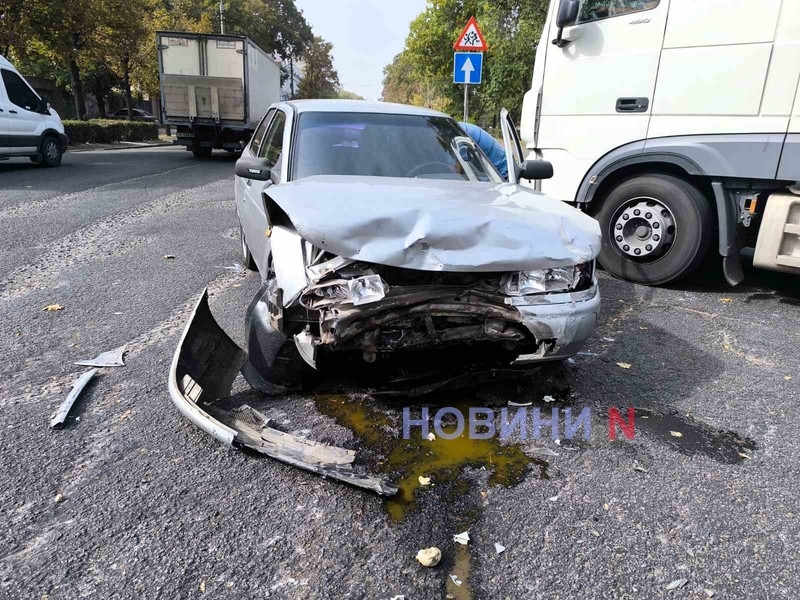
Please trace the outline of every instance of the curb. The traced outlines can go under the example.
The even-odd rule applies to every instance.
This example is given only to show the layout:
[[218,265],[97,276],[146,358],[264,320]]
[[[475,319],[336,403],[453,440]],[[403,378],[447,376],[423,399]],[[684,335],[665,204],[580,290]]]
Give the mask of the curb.
[[76,152],[101,151],[109,151],[122,150],[139,149],[160,147],[175,146],[174,142],[160,142],[156,143],[145,143],[134,145],[123,144],[103,145],[85,147],[89,144],[84,144],[73,146],[68,146],[67,151],[68,153]]

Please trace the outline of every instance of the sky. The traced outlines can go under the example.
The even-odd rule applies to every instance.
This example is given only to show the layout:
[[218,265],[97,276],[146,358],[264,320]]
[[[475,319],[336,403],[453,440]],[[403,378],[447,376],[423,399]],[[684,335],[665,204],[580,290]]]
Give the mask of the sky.
[[384,0],[296,0],[296,4],[303,12],[314,33],[333,44],[333,57],[342,87],[369,100],[379,100],[382,90],[383,68],[403,49],[410,22],[425,9],[426,0],[400,0],[395,2]]

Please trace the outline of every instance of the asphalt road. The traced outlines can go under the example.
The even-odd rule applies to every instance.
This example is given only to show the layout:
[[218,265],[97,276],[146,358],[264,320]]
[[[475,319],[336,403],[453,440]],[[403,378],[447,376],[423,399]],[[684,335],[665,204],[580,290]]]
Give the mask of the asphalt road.
[[[592,412],[592,439],[570,444],[547,439],[507,447],[538,457],[515,478],[489,478],[502,464],[499,447],[464,447],[471,465],[434,469],[424,451],[406,455],[395,475],[429,471],[437,485],[417,491],[414,506],[398,506],[366,492],[223,446],[188,423],[170,403],[166,383],[170,360],[189,311],[204,287],[210,287],[212,310],[227,332],[241,342],[245,307],[258,286],[259,275],[241,270],[230,156],[200,162],[179,148],[68,153],[61,168],[42,171],[23,161],[0,162],[0,432],[0,598],[218,598],[445,598],[709,598],[795,598],[800,587],[800,471],[799,465],[800,279],[748,271],[748,282],[731,290],[713,273],[672,289],[649,289],[602,277],[602,320],[587,352],[562,368],[546,369],[529,385],[493,387],[413,401],[376,401],[353,388],[265,401],[236,383],[236,396],[258,405],[289,430],[358,450],[368,471],[392,466],[402,406],[488,404],[498,408],[510,400]],[[125,368],[103,369],[76,404],[63,430],[50,431],[48,420],[84,368],[72,363],[128,343]],[[635,440],[608,441],[608,407],[637,407]],[[444,556],[441,566],[426,570],[414,560],[417,549],[438,545]],[[472,539],[465,549],[451,539],[467,528]],[[683,586],[668,592],[669,583],[685,579]],[[53,303],[64,310],[44,312]]]

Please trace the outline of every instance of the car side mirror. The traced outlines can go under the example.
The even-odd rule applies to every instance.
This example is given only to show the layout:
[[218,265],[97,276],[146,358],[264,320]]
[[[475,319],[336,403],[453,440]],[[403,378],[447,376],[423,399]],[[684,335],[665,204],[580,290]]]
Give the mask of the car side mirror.
[[235,174],[240,177],[258,181],[270,181],[271,169],[266,158],[250,157],[240,157],[235,164]]
[[579,0],[561,0],[556,19],[556,23],[559,29],[557,39],[553,40],[553,44],[560,48],[565,47],[569,40],[563,40],[563,32],[564,28],[575,24],[578,18],[579,12]]
[[41,97],[39,101],[38,112],[44,114],[48,114],[50,109],[50,103],[46,97]]
[[550,162],[543,160],[525,160],[522,166],[520,174],[521,179],[532,180],[540,180],[553,178],[554,173],[553,166]]

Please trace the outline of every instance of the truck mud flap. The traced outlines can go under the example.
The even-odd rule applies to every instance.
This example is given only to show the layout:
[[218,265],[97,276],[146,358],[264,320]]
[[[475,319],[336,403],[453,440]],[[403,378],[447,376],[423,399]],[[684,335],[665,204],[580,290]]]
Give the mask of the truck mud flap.
[[239,449],[248,449],[300,468],[387,496],[395,495],[397,487],[382,478],[360,474],[354,470],[355,451],[318,443],[294,436],[273,426],[267,418],[252,407],[245,405],[230,409],[217,400],[229,397],[234,380],[247,359],[247,354],[222,330],[213,317],[208,304],[208,293],[205,289],[192,313],[173,357],[168,383],[171,398],[180,412],[195,425],[221,442]]

